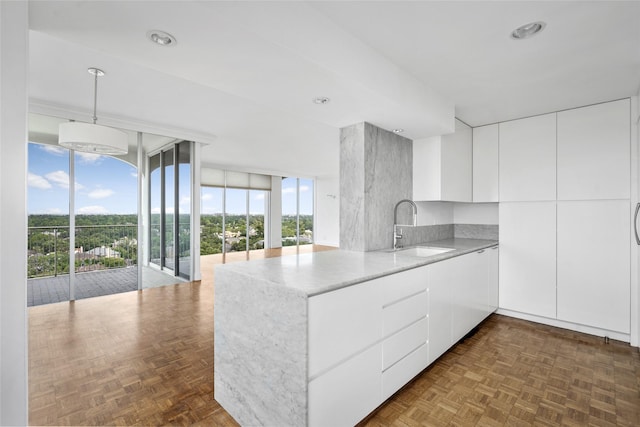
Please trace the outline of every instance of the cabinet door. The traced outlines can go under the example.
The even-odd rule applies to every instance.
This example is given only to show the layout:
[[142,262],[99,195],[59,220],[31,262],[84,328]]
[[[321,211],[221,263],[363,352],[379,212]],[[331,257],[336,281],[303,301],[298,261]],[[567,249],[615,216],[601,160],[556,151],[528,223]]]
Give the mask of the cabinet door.
[[447,201],[468,202],[472,202],[472,131],[470,127],[456,119],[456,130],[454,134],[444,135],[442,138],[442,144],[441,153],[442,157],[441,174],[442,177],[441,200]]
[[559,112],[558,118],[558,200],[628,199],[630,195],[630,99],[617,101]]
[[489,313],[488,307],[489,295],[489,267],[490,249],[487,248],[468,255],[465,255],[471,258],[472,273],[468,291],[470,295],[470,322],[467,326],[467,333],[485,319]]
[[544,115],[501,123],[499,125],[499,193],[500,201],[548,201],[556,199],[556,113]]
[[448,350],[452,343],[451,329],[452,315],[452,306],[451,302],[452,298],[451,273],[454,268],[451,263],[452,259],[431,264],[427,266],[428,272],[429,314],[429,344],[428,349],[429,357],[428,359],[430,364]]
[[498,202],[499,198],[498,183],[499,178],[498,173],[498,169],[499,150],[498,152],[499,139],[498,124],[491,125],[473,128],[473,160],[472,164],[473,174],[473,202]]
[[630,202],[626,200],[603,201],[558,202],[558,319],[629,334],[630,328]]
[[499,208],[500,238],[499,267],[499,307],[505,309],[552,318],[556,318],[556,202],[533,202],[505,203],[501,202]]
[[468,327],[473,323],[474,317],[474,290],[472,283],[473,260],[468,254],[447,260],[449,271],[449,286],[451,286],[452,297],[451,302],[451,344],[455,343],[459,340],[472,328]]
[[308,317],[309,377],[312,378],[340,362],[356,354],[381,339],[383,318],[382,314],[381,289],[385,286],[393,286],[394,274],[309,298],[308,305]]
[[488,315],[494,312],[497,310],[499,302],[499,247],[496,246],[489,249],[489,269],[488,292]]
[[308,395],[309,401],[309,426],[313,427],[340,426],[353,426],[366,416],[382,402],[382,376],[380,359],[381,355],[381,344],[379,343],[360,354],[311,381],[309,385]]

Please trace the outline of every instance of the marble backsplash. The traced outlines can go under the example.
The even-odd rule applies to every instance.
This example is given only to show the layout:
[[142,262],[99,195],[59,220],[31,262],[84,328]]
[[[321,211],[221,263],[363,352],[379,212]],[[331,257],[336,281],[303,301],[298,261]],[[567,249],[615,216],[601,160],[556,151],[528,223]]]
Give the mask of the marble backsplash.
[[415,227],[409,226],[399,226],[398,229],[401,230],[403,236],[399,244],[406,247],[430,242],[439,240],[455,238],[466,238],[495,240],[499,240],[499,226],[491,224],[440,224],[442,225],[419,226]]

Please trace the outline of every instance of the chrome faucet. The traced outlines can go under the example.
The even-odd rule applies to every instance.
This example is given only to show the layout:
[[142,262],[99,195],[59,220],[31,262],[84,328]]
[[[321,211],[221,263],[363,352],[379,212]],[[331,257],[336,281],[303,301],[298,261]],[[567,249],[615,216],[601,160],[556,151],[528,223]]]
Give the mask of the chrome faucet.
[[412,207],[413,215],[413,226],[417,226],[417,205],[412,201],[408,199],[403,199],[398,202],[395,206],[394,211],[393,238],[393,248],[394,250],[402,247],[398,245],[398,240],[403,239],[402,232],[402,228],[398,234],[398,226],[402,224],[397,224],[397,214],[398,208],[401,204],[405,203],[409,203]]

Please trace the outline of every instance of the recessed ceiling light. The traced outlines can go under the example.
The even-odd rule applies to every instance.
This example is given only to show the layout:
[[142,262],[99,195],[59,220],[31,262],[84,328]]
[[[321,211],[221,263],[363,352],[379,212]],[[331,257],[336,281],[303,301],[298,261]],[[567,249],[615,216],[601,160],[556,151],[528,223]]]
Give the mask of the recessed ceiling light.
[[318,98],[314,98],[313,101],[315,104],[319,104],[320,105],[328,103],[331,100],[327,97],[316,97]]
[[147,32],[147,37],[153,42],[159,45],[164,46],[173,46],[177,44],[175,37],[163,31],[157,30],[151,30]]
[[404,129],[398,128],[394,129],[393,128],[392,132],[398,134],[404,132]]
[[541,21],[537,21],[523,25],[513,30],[510,37],[517,40],[529,38],[542,31],[545,27],[546,23]]

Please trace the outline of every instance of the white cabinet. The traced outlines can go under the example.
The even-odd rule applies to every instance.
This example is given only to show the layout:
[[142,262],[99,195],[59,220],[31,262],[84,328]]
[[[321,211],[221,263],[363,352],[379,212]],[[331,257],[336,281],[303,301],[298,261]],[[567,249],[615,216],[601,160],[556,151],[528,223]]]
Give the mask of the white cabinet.
[[470,127],[456,119],[456,133],[413,141],[413,199],[417,201],[449,201],[472,202],[472,131]]
[[520,201],[543,201],[556,200],[556,113],[544,115],[501,123],[499,125],[499,197],[501,202]]
[[505,309],[552,318],[556,318],[556,202],[515,202],[511,203],[500,203],[499,210],[500,234],[499,269],[500,284],[499,289],[499,306]]
[[451,275],[454,267],[450,262],[456,258],[435,263],[427,266],[428,272],[429,314],[429,346],[428,350],[429,356],[429,363],[433,362],[445,352],[452,345],[452,334],[451,330],[452,320],[452,300],[453,296],[451,282]]
[[498,202],[499,198],[499,148],[499,128],[498,124],[495,124],[473,128],[473,136],[472,140],[473,154],[472,168],[473,172],[472,186],[473,190],[473,202]]
[[488,291],[488,314],[495,312],[499,306],[499,246],[495,246],[487,250],[489,251],[489,256]]
[[365,417],[382,402],[382,377],[380,367],[381,344],[377,344],[336,367],[325,374],[312,380],[309,384],[308,394],[309,404],[308,410],[309,426],[313,427],[340,426],[351,426],[356,424]]
[[488,305],[489,297],[489,289],[490,253],[490,249],[483,249],[469,255],[471,263],[471,272],[469,290],[471,296],[470,303],[470,311],[468,328],[472,329],[486,318],[490,314]]
[[558,134],[557,164],[558,170],[558,200],[628,199],[630,194],[630,99],[622,100],[559,112],[557,116]]
[[421,267],[402,272],[388,277],[395,278],[393,285],[383,287],[383,323],[382,362],[382,400],[386,399],[426,367],[428,363],[428,316],[427,267]]
[[381,290],[384,285],[390,283],[392,276],[387,276],[309,298],[308,305],[308,315],[309,377],[313,378],[376,342],[380,339],[382,328],[382,301]]
[[469,254],[448,260],[450,281],[449,285],[452,289],[452,305],[451,342],[452,344],[458,341],[475,326],[474,322],[474,308],[477,296],[473,278],[474,269],[473,254]]
[[630,202],[625,200],[558,202],[558,268],[558,319],[623,333],[629,333],[630,323]]

